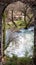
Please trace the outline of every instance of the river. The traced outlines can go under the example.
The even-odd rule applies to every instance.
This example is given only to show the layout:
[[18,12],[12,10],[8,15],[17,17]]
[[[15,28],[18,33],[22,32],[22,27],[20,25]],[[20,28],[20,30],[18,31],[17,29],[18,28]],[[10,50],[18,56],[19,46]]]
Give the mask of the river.
[[10,29],[6,30],[6,33],[5,46],[9,43],[10,40],[10,43],[6,50],[4,51],[5,55],[7,55],[11,57],[12,57],[13,54],[17,55],[19,57],[23,57],[24,56],[25,58],[25,54],[26,50],[28,53],[27,57],[28,56],[32,57],[33,55],[34,42],[34,27],[29,27],[31,28],[26,29],[28,30],[24,29],[19,30],[21,31],[15,32],[11,32]]

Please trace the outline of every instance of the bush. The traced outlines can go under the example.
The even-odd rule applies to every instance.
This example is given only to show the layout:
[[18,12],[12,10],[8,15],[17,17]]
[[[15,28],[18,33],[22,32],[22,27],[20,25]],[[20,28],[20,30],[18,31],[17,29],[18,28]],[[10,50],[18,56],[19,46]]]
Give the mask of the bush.
[[5,65],[32,65],[32,58],[28,57],[18,57],[15,55],[14,54],[12,58],[6,57],[6,61]]

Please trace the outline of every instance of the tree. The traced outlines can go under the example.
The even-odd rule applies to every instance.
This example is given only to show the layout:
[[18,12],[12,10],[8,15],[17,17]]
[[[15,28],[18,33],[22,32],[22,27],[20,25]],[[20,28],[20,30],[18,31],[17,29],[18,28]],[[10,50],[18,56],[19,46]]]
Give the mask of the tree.
[[13,15],[13,9],[12,12],[12,23],[17,27],[16,23],[14,22]]
[[[29,26],[34,16],[31,17],[31,19],[27,13],[28,8],[29,8],[27,4],[26,5],[26,6],[22,8],[21,12],[24,14],[24,20],[25,28],[26,30]],[[28,24],[26,20],[26,19],[26,15],[29,19]],[[29,12],[29,11],[28,10],[28,12]]]
[[6,32],[5,28],[5,24],[6,26],[5,21],[5,17],[6,19],[5,11],[2,16],[3,22],[3,56],[4,54],[5,43],[5,30]]

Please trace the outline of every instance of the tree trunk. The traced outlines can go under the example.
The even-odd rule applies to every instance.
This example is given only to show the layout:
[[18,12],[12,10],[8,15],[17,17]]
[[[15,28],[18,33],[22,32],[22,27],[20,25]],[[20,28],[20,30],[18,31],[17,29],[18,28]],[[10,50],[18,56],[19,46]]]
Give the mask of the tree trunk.
[[5,14],[3,14],[3,55],[4,57],[4,53],[5,43]]
[[12,12],[12,23],[17,27],[16,23],[14,22],[13,15],[13,9]]

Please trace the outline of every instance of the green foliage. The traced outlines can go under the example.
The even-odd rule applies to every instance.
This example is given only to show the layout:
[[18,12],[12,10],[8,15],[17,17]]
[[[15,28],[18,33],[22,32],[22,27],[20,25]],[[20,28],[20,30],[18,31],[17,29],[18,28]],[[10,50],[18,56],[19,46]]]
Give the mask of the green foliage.
[[13,57],[9,58],[11,57],[6,56],[6,61],[5,65],[30,65],[31,62],[31,65],[32,65],[32,61],[33,59],[29,57],[17,57],[17,56],[13,54]]
[[3,22],[3,50],[5,46],[5,20],[6,16],[5,11],[2,16]]

